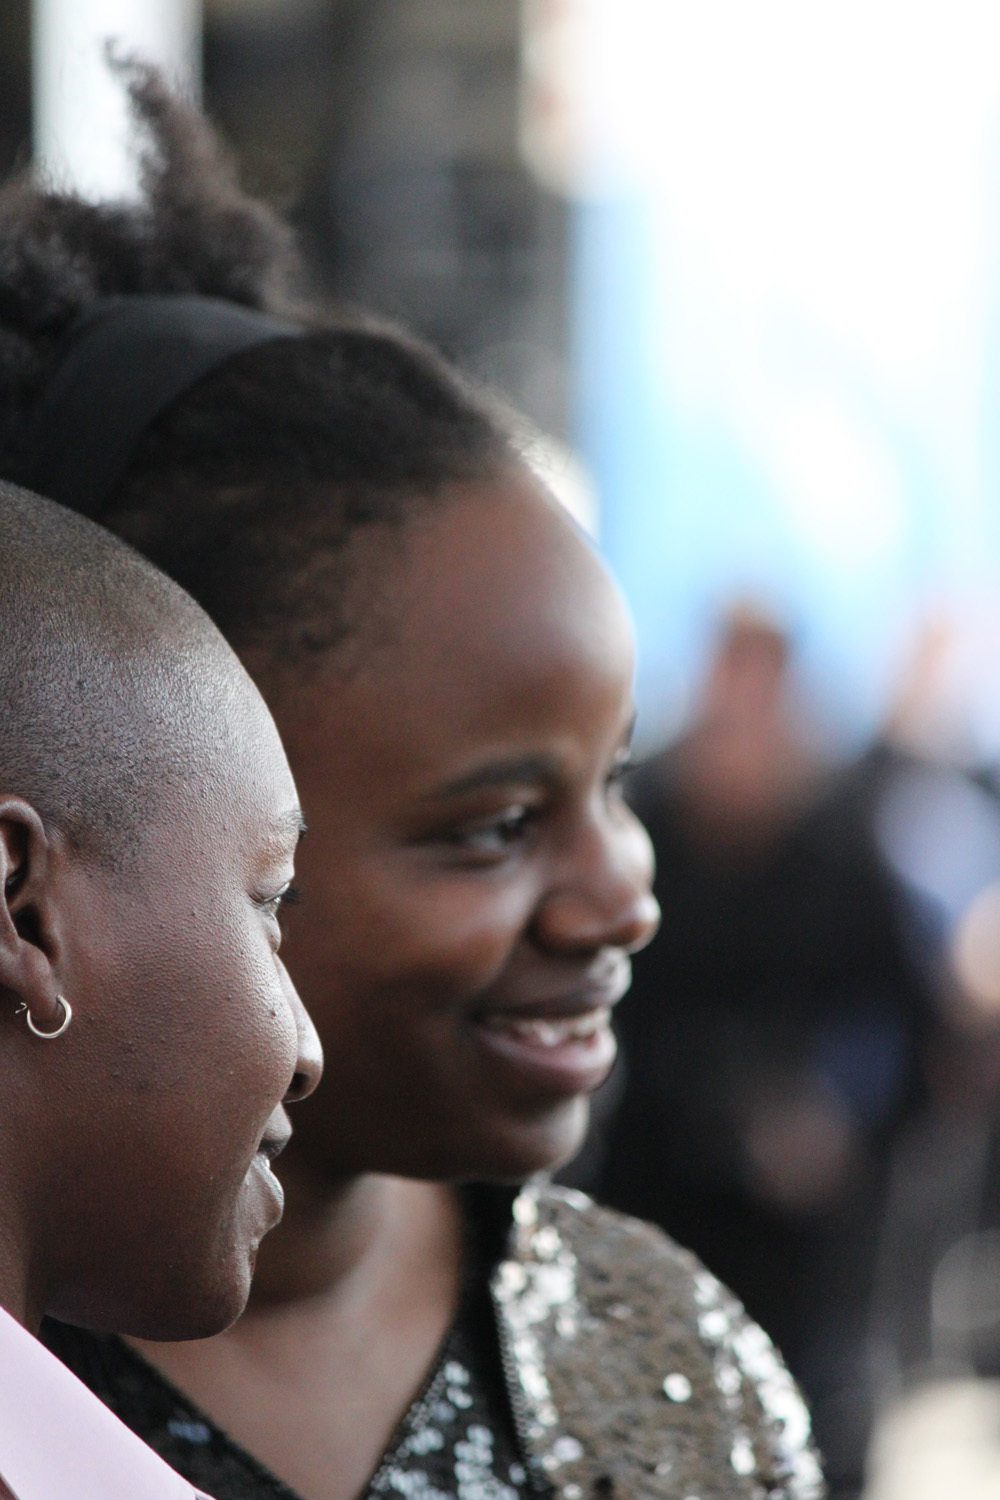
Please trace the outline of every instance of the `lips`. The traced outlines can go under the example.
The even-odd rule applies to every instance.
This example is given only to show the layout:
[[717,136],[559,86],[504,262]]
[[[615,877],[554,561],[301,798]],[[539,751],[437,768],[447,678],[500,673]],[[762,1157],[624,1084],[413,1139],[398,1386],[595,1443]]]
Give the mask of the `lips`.
[[291,1131],[282,1135],[265,1135],[258,1146],[256,1154],[264,1158],[267,1168],[270,1169],[271,1163],[281,1154],[290,1139]]
[[611,1024],[612,1008],[628,989],[630,966],[627,955],[614,955],[586,985],[574,991],[509,1005],[501,1003],[481,1010],[475,1021],[475,1031],[484,1061],[501,1082],[556,1102],[593,1091],[608,1074],[617,1050]]
[[272,1120],[253,1155],[247,1174],[247,1184],[251,1185],[258,1203],[258,1211],[261,1215],[258,1232],[258,1238],[276,1225],[282,1216],[284,1197],[282,1185],[272,1170],[272,1164],[288,1143],[292,1129],[285,1123],[285,1128],[275,1128],[276,1123]]
[[610,1025],[611,1011],[610,1005],[605,1005],[580,1015],[548,1019],[520,1019],[500,1013],[486,1016],[481,1024],[488,1030],[511,1035],[527,1043],[546,1049],[556,1048],[572,1041],[583,1041],[591,1038]]

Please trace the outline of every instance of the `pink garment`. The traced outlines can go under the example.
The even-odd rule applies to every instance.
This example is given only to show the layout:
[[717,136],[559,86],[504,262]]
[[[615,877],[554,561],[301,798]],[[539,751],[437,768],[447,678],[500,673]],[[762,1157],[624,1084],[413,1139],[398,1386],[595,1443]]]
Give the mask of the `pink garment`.
[[0,1474],[18,1500],[211,1500],[185,1481],[113,1415],[74,1375],[7,1313],[0,1308]]

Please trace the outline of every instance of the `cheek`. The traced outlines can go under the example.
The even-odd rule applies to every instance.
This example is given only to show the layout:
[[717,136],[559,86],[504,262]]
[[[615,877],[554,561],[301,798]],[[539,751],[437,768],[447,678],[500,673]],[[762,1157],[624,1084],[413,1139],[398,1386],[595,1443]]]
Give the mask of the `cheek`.
[[[218,1021],[215,1029],[218,1055],[226,1074],[225,1088],[232,1094],[242,1094],[248,1106],[251,1100],[259,1101],[259,1110],[266,1117],[284,1097],[295,1070],[298,1056],[298,1039],[295,1019],[286,994],[287,979],[264,934],[250,932],[245,947],[234,950],[224,996],[217,994]],[[227,976],[219,973],[220,989]]]
[[370,1009],[373,997],[400,1005],[421,995],[427,1008],[444,1008],[488,988],[501,976],[529,922],[532,895],[522,880],[501,880],[479,873],[391,882],[371,882],[359,889],[346,882],[310,894],[308,907],[296,913],[286,952],[289,969],[315,1020],[334,1022],[345,1007]]
[[211,942],[197,934],[209,925],[192,922],[195,932],[182,957],[166,965],[160,953],[149,952],[145,963],[131,962],[126,981],[132,990],[116,1016],[118,1071],[121,1083],[143,1098],[164,1099],[177,1114],[172,1128],[206,1159],[214,1159],[219,1170],[238,1168],[247,1142],[253,1150],[263,1124],[285,1092],[294,1070],[297,1051],[295,1026],[268,941],[256,914],[237,909],[213,914]]

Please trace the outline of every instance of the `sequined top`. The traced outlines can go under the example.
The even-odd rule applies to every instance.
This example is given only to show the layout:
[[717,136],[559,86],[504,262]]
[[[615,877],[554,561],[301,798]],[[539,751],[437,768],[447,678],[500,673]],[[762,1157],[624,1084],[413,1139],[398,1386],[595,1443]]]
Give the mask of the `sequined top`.
[[522,1439],[532,1472],[545,1474],[560,1500],[590,1500],[598,1496],[648,1500],[820,1500],[824,1487],[804,1403],[768,1337],[747,1317],[738,1301],[693,1257],[652,1226],[599,1207],[581,1193],[532,1184],[513,1203],[514,1226],[507,1252],[494,1273],[493,1290]]
[[[729,1293],[693,1258],[656,1229],[594,1205],[585,1195],[536,1183],[515,1194],[499,1189],[474,1189],[467,1197],[482,1256],[475,1255],[458,1316],[421,1391],[368,1486],[368,1496],[405,1496],[417,1500],[521,1500],[540,1495],[572,1500],[821,1500],[823,1487],[805,1407],[772,1344]],[[119,1341],[49,1325],[46,1340],[120,1415],[189,1479],[223,1500],[296,1500],[292,1492],[235,1444],[155,1371]]]

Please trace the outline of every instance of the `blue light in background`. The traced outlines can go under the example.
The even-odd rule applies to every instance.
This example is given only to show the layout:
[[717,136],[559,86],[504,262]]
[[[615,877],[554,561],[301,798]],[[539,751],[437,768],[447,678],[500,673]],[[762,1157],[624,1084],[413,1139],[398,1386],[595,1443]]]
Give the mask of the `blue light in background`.
[[803,667],[843,740],[859,739],[878,725],[920,620],[937,610],[980,641],[965,675],[978,754],[1000,752],[1000,531],[997,187],[1000,120],[1000,13],[986,4],[929,4],[919,15],[892,0],[804,8],[782,0],[751,8],[720,0],[695,8],[670,0],[590,0],[592,27],[617,38],[615,47],[590,46],[590,66],[606,73],[592,92],[612,123],[619,165],[576,209],[574,299],[577,441],[602,496],[602,541],[635,613],[640,643],[639,705],[648,735],[672,726],[683,711],[713,619],[733,597],[755,597],[789,622],[800,642]]

